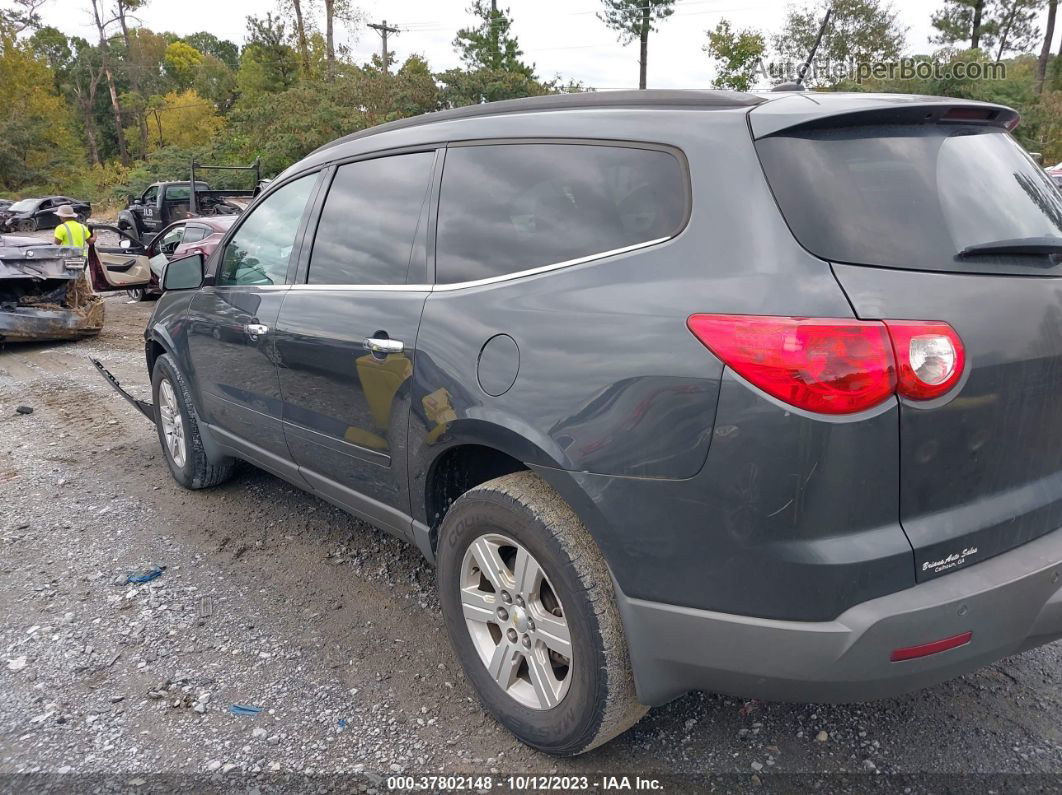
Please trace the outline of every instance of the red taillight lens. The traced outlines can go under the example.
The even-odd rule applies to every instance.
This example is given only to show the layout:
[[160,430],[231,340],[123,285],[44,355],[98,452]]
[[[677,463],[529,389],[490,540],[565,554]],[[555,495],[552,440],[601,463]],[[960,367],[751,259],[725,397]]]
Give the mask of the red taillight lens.
[[735,372],[770,395],[799,408],[826,414],[850,414],[874,407],[895,393],[912,400],[930,400],[946,394],[961,380],[965,364],[965,351],[960,337],[948,323],[911,321],[867,321],[847,319],[697,314],[689,317],[688,326],[701,342]]
[[850,414],[874,407],[892,395],[897,387],[892,348],[886,327],[882,322],[847,319],[799,318],[735,315],[693,315],[688,320],[688,326],[698,339],[732,369],[760,389],[785,402],[808,411],[829,414]]
[[898,366],[898,391],[902,396],[915,400],[927,400],[942,396],[952,389],[961,378],[965,363],[965,353],[961,339],[951,326],[942,322],[889,321],[884,321],[891,337]]

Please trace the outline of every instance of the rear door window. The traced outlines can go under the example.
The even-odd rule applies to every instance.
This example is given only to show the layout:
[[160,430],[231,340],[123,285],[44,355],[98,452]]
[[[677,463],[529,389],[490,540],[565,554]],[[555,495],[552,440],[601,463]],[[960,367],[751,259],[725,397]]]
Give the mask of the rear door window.
[[414,251],[419,250],[423,261],[423,247],[414,247],[418,231],[426,222],[422,211],[428,200],[435,152],[417,152],[349,163],[338,168],[323,206],[309,263],[308,283],[322,285],[405,285]]
[[837,262],[923,270],[1004,271],[1030,266],[1040,273],[1053,268],[1048,257],[959,257],[963,249],[981,244],[1035,238],[1062,238],[1062,196],[1042,169],[1030,159],[1012,137],[998,129],[933,124],[835,128],[795,131],[767,137],[756,144],[766,175],[792,231],[803,246],[821,258]]
[[447,152],[441,188],[436,250],[436,282],[449,284],[490,278],[606,253],[675,236],[685,223],[689,191],[684,167],[673,153],[658,149],[584,144],[492,144],[451,147]]

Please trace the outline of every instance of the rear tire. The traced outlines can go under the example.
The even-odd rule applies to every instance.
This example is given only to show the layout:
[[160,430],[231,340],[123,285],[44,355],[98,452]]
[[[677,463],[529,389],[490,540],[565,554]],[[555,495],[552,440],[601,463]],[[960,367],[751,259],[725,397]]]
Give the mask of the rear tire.
[[152,385],[158,435],[165,459],[173,477],[183,487],[194,490],[216,486],[228,479],[232,473],[234,462],[230,457],[214,464],[207,458],[189,390],[183,377],[167,353],[157,357],[152,374]]
[[438,552],[438,583],[446,626],[457,657],[485,708],[521,741],[549,754],[568,756],[586,752],[625,731],[648,711],[638,703],[626,643],[609,573],[596,545],[572,509],[550,486],[533,473],[524,471],[500,477],[469,490],[452,504],[441,525]]

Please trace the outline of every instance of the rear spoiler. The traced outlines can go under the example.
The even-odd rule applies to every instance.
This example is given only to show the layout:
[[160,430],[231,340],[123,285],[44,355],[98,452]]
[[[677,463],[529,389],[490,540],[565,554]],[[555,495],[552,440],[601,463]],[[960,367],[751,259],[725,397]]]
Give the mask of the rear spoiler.
[[821,98],[814,92],[789,94],[754,108],[748,116],[753,137],[757,139],[785,131],[871,125],[956,123],[998,127],[1012,131],[1020,123],[1020,113],[1003,105],[950,98],[901,95],[860,94],[830,95]]

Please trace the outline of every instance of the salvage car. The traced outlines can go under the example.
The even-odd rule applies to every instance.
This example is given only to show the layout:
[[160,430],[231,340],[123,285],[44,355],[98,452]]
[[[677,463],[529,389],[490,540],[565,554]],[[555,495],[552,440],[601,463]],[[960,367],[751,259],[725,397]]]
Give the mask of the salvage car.
[[[248,461],[412,543],[436,566],[441,612],[455,655],[484,706],[523,742],[552,754],[579,754],[623,732],[648,710],[692,690],[798,702],[847,702],[889,697],[943,681],[1062,636],[1062,194],[1010,134],[1020,117],[1007,106],[956,99],[873,94],[619,91],[541,97],[466,107],[385,124],[325,145],[277,177],[233,225],[214,254],[171,260],[144,339],[153,403],[138,406],[154,423],[168,471],[186,489],[205,489],[228,480],[237,459]],[[418,660],[417,638],[406,638],[410,662]]]
[[56,214],[56,210],[64,205],[71,204],[80,222],[85,222],[91,214],[91,206],[89,202],[73,199],[63,196],[52,196],[48,197],[24,199],[16,202],[5,209],[0,209],[0,228],[11,231],[29,232],[54,228],[60,224],[61,220]]
[[0,343],[15,342],[79,339],[98,335],[104,323],[104,307],[100,298],[92,294],[85,277],[86,261],[83,252],[74,248],[51,245],[34,238],[0,235]]
[[94,247],[102,266],[98,280],[94,272],[94,288],[99,292],[125,290],[132,299],[139,300],[160,294],[159,279],[163,268],[170,259],[197,253],[208,255],[212,253],[236,218],[230,215],[188,219],[171,224],[145,244],[125,230],[111,225],[94,225],[93,230],[100,238],[108,233],[117,238],[117,244],[97,242]]

